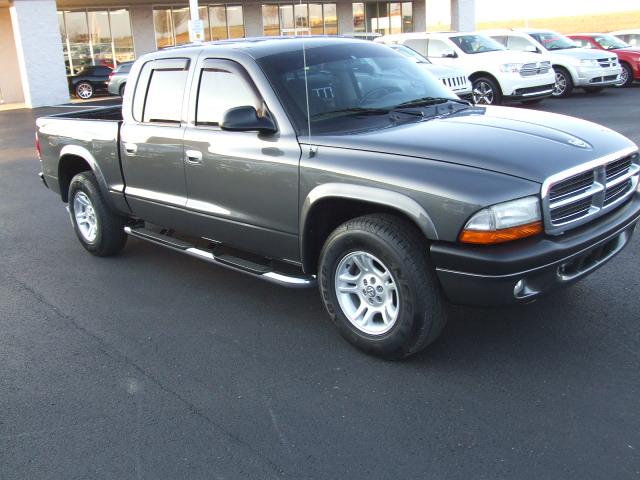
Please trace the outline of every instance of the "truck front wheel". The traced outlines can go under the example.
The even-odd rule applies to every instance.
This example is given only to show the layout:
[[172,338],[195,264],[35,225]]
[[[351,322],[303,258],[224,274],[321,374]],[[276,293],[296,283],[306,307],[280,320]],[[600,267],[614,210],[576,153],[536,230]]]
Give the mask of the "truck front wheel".
[[124,247],[127,239],[124,229],[126,219],[112,211],[102,196],[95,175],[91,172],[82,172],[72,178],[69,188],[69,212],[74,229],[80,242],[86,250],[97,256],[108,256],[116,254]]
[[378,356],[395,359],[403,358],[422,350],[439,336],[446,322],[446,308],[444,299],[434,271],[430,265],[426,250],[427,246],[416,227],[406,220],[389,215],[372,215],[355,218],[343,224],[330,234],[321,252],[319,264],[319,288],[328,313],[344,338],[365,352]]

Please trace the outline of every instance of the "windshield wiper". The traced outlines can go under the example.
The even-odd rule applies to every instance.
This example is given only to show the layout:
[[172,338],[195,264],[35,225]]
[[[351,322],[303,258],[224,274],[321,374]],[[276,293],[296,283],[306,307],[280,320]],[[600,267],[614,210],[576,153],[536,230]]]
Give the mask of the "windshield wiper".
[[469,102],[464,100],[445,97],[423,97],[416,99],[410,101],[399,104],[394,107],[394,110],[404,108],[405,108],[436,105],[451,102],[457,103],[469,106],[470,104]]
[[[320,113],[311,116],[310,119],[330,118],[337,114],[360,116],[386,115],[392,113],[397,113],[395,108],[375,108],[353,107],[349,108],[343,109]],[[418,112],[397,112],[415,116],[422,116],[422,114]]]

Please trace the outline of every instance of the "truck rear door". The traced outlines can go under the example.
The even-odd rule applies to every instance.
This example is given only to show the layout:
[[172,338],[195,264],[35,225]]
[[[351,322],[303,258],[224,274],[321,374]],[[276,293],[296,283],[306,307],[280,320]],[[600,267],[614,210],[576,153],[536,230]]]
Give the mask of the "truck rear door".
[[183,106],[188,77],[190,60],[186,58],[150,60],[141,67],[131,104],[132,112],[125,112],[125,121],[121,129],[121,160],[126,184],[125,193],[133,212],[138,216],[154,223],[170,226],[170,213],[172,208],[185,207],[187,199],[183,160],[184,156],[183,139],[185,124],[183,120]]

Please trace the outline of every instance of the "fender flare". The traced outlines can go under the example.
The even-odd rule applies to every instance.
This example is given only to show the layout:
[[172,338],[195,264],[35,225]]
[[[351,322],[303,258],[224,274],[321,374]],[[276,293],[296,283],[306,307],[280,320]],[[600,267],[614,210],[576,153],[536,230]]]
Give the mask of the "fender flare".
[[[68,156],[73,156],[81,158],[87,162],[90,168],[95,175],[103,195],[107,202],[111,202],[109,191],[106,180],[95,158],[90,151],[83,147],[78,145],[66,145],[60,150],[58,166],[58,180],[59,184],[61,180],[60,169],[60,164],[63,157]],[[59,185],[61,192],[62,190],[62,185]]]
[[307,253],[305,249],[305,234],[309,217],[315,206],[320,202],[327,199],[343,199],[383,206],[397,211],[405,215],[412,220],[429,240],[438,240],[438,234],[435,226],[431,218],[424,208],[414,200],[406,195],[398,192],[377,187],[343,183],[326,183],[311,190],[305,199],[301,207],[299,224],[300,232],[300,250],[303,263]]

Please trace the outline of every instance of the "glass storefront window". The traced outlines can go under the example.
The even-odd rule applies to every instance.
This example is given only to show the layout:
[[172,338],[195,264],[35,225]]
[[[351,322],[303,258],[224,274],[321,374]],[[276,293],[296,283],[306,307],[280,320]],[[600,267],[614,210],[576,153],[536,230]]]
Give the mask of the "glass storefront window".
[[412,2],[358,2],[352,4],[352,9],[354,32],[368,32],[384,34],[411,32],[413,31],[413,21]]
[[331,4],[328,3],[323,5],[324,27],[324,35],[338,35],[337,14],[336,4],[331,3]]
[[88,18],[90,38],[93,51],[94,64],[114,68],[113,52],[111,42],[111,34],[109,22],[109,11],[88,11]]
[[154,25],[156,42],[156,47],[159,49],[166,47],[173,46],[174,44],[173,32],[171,14],[171,9],[154,9],[153,12]]
[[294,20],[293,5],[280,5],[280,33],[283,35],[295,35]]
[[337,24],[336,3],[293,3],[289,4],[272,5],[266,4],[262,5],[263,36],[283,35],[302,35],[317,34],[334,35],[338,33]]
[[58,20],[65,58],[67,73],[73,75],[77,74],[82,68],[92,65],[114,68],[121,62],[134,60],[135,56],[129,11],[125,9],[112,9],[94,10],[81,9],[83,10],[67,10],[58,12]]
[[244,18],[242,5],[228,5],[227,8],[227,18],[228,26],[229,38],[241,38],[245,37]]
[[308,20],[308,8],[307,4],[294,4],[295,20],[295,35],[309,35]]
[[402,2],[402,32],[405,33],[413,32],[413,19],[412,6],[412,2]]
[[227,26],[226,10],[224,5],[209,6],[209,14],[211,30],[211,38],[215,40],[228,39]]
[[353,32],[366,32],[365,13],[365,8],[364,3],[352,3],[353,27]]
[[262,5],[262,11],[263,33],[266,36],[276,36],[280,34],[279,12],[278,5]]
[[135,54],[129,11],[126,9],[110,10],[110,22],[112,39],[116,62],[118,64],[124,62],[135,60]]
[[183,8],[173,8],[172,11],[173,26],[174,32],[175,45],[179,45],[189,43],[190,41],[188,25],[188,22],[190,18],[190,12],[188,6]]
[[310,33],[314,35],[321,35],[324,33],[323,22],[323,8],[322,4],[313,3],[309,5],[309,25]]

